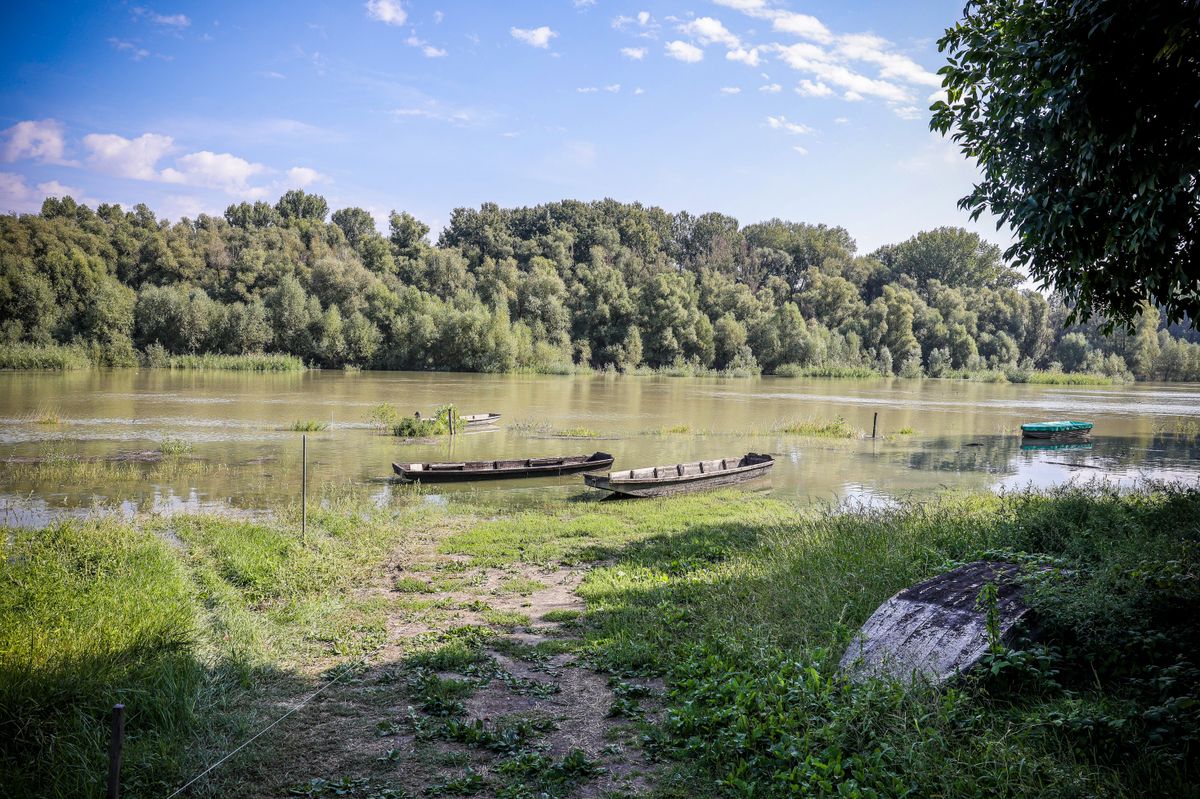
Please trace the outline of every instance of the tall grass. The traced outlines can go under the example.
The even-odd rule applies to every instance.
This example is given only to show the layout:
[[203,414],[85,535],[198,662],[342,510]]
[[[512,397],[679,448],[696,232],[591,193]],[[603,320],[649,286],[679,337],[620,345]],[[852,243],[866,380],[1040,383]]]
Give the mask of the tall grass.
[[293,422],[287,429],[294,432],[315,432],[327,430],[330,424],[322,420],[298,420]]
[[84,348],[67,346],[19,344],[0,344],[0,370],[33,370],[37,369],[56,370],[73,370],[89,368],[93,365]]
[[772,370],[775,376],[793,378],[800,377],[846,379],[856,379],[877,378],[881,376],[880,372],[873,367],[857,365],[839,365],[835,364],[808,366],[802,366],[795,364],[783,364]]
[[402,417],[391,426],[393,436],[408,438],[418,438],[450,434],[452,424],[456,432],[463,432],[465,426],[457,409],[452,405],[444,405],[437,408],[433,417],[426,418],[408,417]]
[[211,687],[204,667],[194,654],[198,615],[182,563],[153,535],[118,524],[70,522],[39,531],[7,531],[13,540],[0,563],[0,784],[13,796],[93,796],[105,768],[109,711],[118,702],[127,706],[124,788],[131,796],[164,785],[181,772],[204,693]]
[[840,438],[848,438],[863,437],[863,432],[852,426],[841,416],[833,420],[805,419],[790,420],[777,425],[773,432],[785,434],[815,437]]
[[178,370],[221,370],[244,371],[275,372],[303,371],[306,367],[300,358],[292,355],[259,353],[240,355],[206,354],[167,355],[157,362],[148,364],[154,367]]

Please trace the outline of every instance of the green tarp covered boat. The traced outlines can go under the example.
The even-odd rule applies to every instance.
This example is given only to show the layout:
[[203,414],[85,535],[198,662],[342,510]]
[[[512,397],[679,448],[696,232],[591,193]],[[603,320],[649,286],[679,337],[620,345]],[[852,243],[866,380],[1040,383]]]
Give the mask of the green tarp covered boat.
[[1092,422],[1064,420],[1062,421],[1055,421],[1023,424],[1021,427],[1023,436],[1029,438],[1055,439],[1066,438],[1080,438],[1088,436],[1094,427]]

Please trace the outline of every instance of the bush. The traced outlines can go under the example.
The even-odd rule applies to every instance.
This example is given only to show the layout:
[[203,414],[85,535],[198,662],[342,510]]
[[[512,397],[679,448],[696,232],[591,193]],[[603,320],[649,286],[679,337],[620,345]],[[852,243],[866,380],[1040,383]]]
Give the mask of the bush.
[[392,434],[397,437],[418,438],[450,434],[452,417],[455,432],[462,432],[465,426],[456,408],[452,405],[444,405],[437,409],[434,417],[429,418],[404,417],[392,426]]

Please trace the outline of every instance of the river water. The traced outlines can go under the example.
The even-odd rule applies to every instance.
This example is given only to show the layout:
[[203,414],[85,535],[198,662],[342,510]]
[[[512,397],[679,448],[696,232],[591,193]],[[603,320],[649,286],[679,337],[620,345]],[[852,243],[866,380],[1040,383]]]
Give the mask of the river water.
[[[0,373],[0,523],[40,525],[58,516],[114,510],[121,513],[214,510],[256,511],[299,498],[301,435],[288,429],[297,420],[321,420],[329,429],[308,434],[310,492],[315,495],[349,484],[385,502],[396,488],[389,480],[392,461],[466,460],[609,452],[622,469],[760,452],[774,453],[778,462],[770,476],[747,487],[779,496],[812,500],[880,502],[943,488],[998,490],[1097,479],[1129,483],[1142,478],[1200,480],[1200,384],[1138,384],[1129,386],[1061,387],[897,379],[860,380],[552,376],[318,371],[290,374],[147,370],[93,370],[63,373]],[[497,411],[503,415],[496,428],[433,441],[406,442],[372,429],[367,420],[373,405],[389,401],[405,414],[453,401],[462,413]],[[157,449],[164,438],[186,443],[188,469],[132,464],[117,470],[65,472],[30,467],[29,459],[106,458]],[[1021,422],[1063,418],[1092,420],[1097,425],[1090,447],[1059,449],[1024,449],[1018,430]],[[432,492],[487,491],[516,506],[534,497],[584,495],[581,477],[440,487]],[[876,412],[879,437],[848,440],[808,438],[771,432],[786,420],[843,418],[869,435]],[[594,439],[562,439],[553,434],[568,428],[587,428],[601,435]],[[48,411],[61,419],[56,425],[38,421]],[[690,432],[662,434],[662,429],[681,425]]]

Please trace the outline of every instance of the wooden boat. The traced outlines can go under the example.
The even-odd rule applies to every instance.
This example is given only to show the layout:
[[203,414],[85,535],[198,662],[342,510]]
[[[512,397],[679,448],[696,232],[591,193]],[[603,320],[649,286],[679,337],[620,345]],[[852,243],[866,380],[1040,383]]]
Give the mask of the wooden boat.
[[1089,435],[1093,428],[1093,422],[1063,420],[1049,422],[1029,423],[1021,425],[1022,435],[1027,438],[1046,439],[1076,439],[1083,438]]
[[610,467],[614,459],[611,454],[596,451],[593,455],[540,457],[518,460],[506,460],[448,463],[428,463],[392,464],[394,473],[407,480],[422,482],[462,482],[480,480],[557,476]]
[[491,412],[478,414],[464,415],[459,417],[466,426],[480,426],[494,423],[501,418],[501,413]]
[[653,497],[720,487],[744,482],[762,476],[774,465],[771,455],[750,453],[742,457],[709,460],[599,474],[586,474],[583,479],[588,486],[626,496]]

